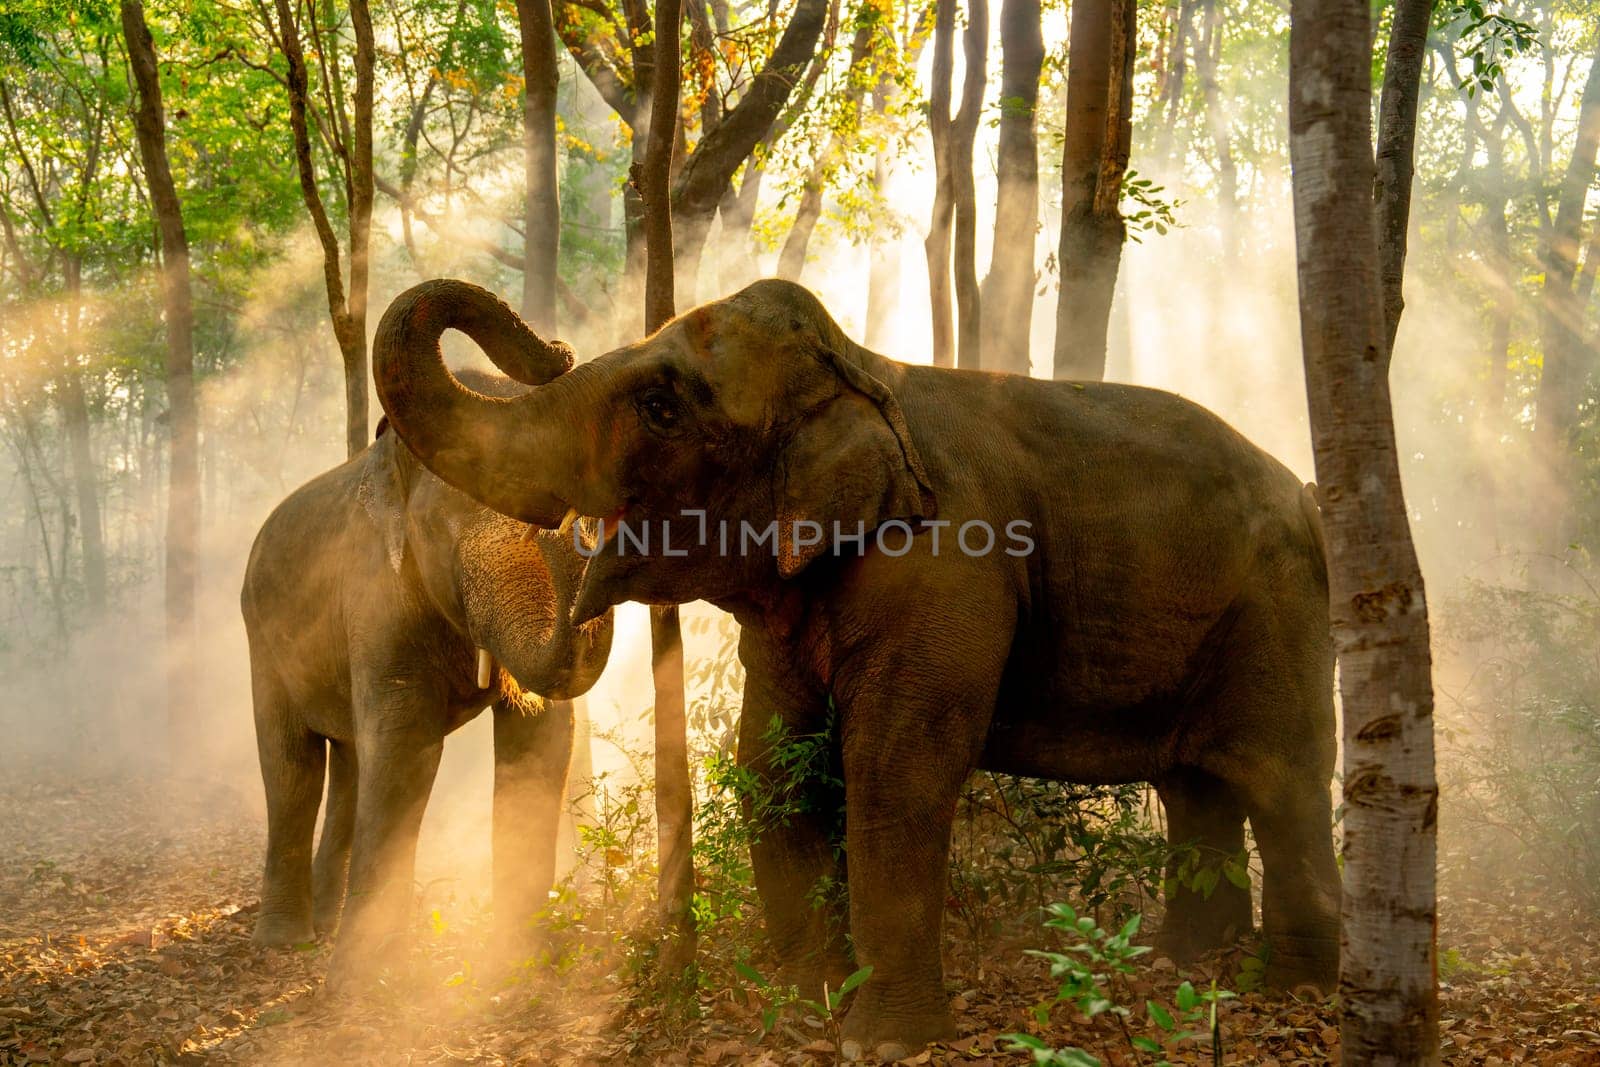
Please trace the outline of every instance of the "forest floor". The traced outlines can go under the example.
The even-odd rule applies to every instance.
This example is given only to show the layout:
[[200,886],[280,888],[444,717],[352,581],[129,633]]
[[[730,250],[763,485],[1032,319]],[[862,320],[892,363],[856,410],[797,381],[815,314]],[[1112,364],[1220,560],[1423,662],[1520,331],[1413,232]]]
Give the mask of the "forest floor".
[[[611,1062],[821,1064],[837,1060],[826,1022],[793,1012],[762,1039],[760,1003],[743,989],[704,993],[695,1022],[668,1026],[653,1005],[610,972],[581,966],[538,983],[489,984],[461,962],[482,947],[482,923],[433,920],[420,928],[418,958],[405,982],[352,1001],[322,992],[328,950],[265,951],[250,942],[265,828],[236,791],[183,789],[147,783],[85,781],[0,786],[0,1063],[607,1063]],[[1440,931],[1445,1062],[1453,1064],[1600,1064],[1600,932],[1526,900],[1514,904],[1445,896]],[[1111,1064],[1137,1063],[1122,1030],[1104,1017],[1091,1024],[1059,1005],[1041,1027],[1030,1010],[1055,993],[1044,963],[1023,954],[1024,943],[963,946],[952,936],[946,966],[961,1038],[913,1062],[1025,1063],[1028,1057],[1003,1051],[1005,1032],[1029,1031],[1056,1045],[1078,1045]],[[1223,1063],[1267,1066],[1336,1061],[1339,1031],[1330,1005],[1250,993],[1221,1004]],[[1145,956],[1123,991],[1135,1005],[1150,996],[1171,1004],[1180,977],[1170,963]],[[1238,976],[1236,952],[1190,974],[1200,988]],[[1187,1040],[1167,1054],[1177,1063],[1213,1063],[1209,1039]]]

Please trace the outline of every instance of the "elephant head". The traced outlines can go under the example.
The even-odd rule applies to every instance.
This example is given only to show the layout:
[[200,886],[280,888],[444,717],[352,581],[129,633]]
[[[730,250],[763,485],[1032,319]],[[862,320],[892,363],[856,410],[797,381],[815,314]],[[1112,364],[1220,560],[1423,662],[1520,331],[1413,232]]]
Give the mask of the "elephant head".
[[[521,689],[554,699],[574,698],[591,688],[606,664],[612,637],[612,619],[608,612],[575,626],[570,617],[585,566],[577,547],[594,545],[593,533],[580,528],[576,541],[562,533],[538,530],[484,506],[430,473],[381,421],[376,446],[369,451],[359,490],[362,507],[381,532],[389,565],[398,575],[421,586],[415,590],[479,650],[479,687],[492,685],[488,670],[497,663]],[[459,374],[477,394],[503,398],[519,396],[524,387],[506,379],[474,372]]]
[[[574,513],[604,521],[603,546],[589,564],[573,617],[580,622],[625,599],[664,603],[737,598],[764,584],[794,579],[831,545],[830,537],[813,538],[815,530],[869,531],[891,519],[931,518],[936,508],[928,479],[894,393],[899,367],[851,342],[810,292],[789,282],[764,281],[675,318],[650,337],[587,362],[515,398],[491,397],[465,387],[446,370],[437,342],[445,328],[459,328],[478,342],[492,361],[509,371],[539,342],[504,304],[485,291],[462,282],[438,281],[416,287],[396,298],[378,326],[373,352],[378,393],[392,424],[421,461],[447,482],[498,511],[542,527],[556,527]],[[745,529],[774,536],[752,550]]]

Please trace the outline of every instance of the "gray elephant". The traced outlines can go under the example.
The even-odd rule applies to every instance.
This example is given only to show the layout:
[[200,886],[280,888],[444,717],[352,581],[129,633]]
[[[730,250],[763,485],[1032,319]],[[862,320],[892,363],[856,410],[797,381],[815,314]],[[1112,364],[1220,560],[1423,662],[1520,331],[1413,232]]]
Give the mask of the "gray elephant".
[[[613,630],[609,613],[575,626],[568,620],[583,564],[566,532],[540,532],[484,507],[431,475],[382,423],[373,445],[294,492],[266,519],[250,554],[241,598],[250,651],[256,732],[268,808],[268,846],[256,941],[275,946],[303,942],[342,925],[335,960],[336,976],[356,974],[395,945],[410,903],[417,836],[447,734],[494,706],[493,903],[502,946],[517,944],[526,919],[545,902],[553,881],[556,833],[572,745],[572,698],[590,688],[606,662]],[[541,381],[568,366],[570,354],[529,345],[515,371],[525,380]],[[495,376],[462,374],[477,392],[508,398],[524,387]],[[311,846],[327,766],[325,823],[314,859]],[[347,881],[350,909],[341,924]]]
[[[438,353],[442,331],[461,327],[497,362],[516,356],[497,340],[515,316],[489,293],[461,283],[429,282],[398,297],[379,325],[373,354],[379,395],[397,431],[432,471],[492,507],[534,524],[555,525],[573,511],[608,521],[574,609],[580,622],[627,598],[661,604],[704,598],[737,616],[747,677],[737,757],[770,780],[771,720],[813,733],[835,707],[843,765],[848,921],[813,906],[812,887],[836,869],[824,812],[764,828],[751,853],[769,931],[790,975],[811,991],[863,964],[874,968],[842,1021],[846,1047],[893,1057],[954,1032],[940,960],[949,839],[960,786],[975,768],[1090,783],[1154,782],[1168,813],[1171,842],[1219,858],[1241,851],[1248,818],[1261,852],[1270,980],[1333,987],[1339,955],[1339,878],[1332,845],[1330,783],[1335,747],[1328,589],[1317,503],[1291,472],[1204,408],[1166,392],[1115,384],[1058,382],[898,363],[854,344],[806,289],[767,280],[680,316],[646,339],[605,355],[509,403],[475,395],[450,377]],[[1178,956],[1218,946],[1251,925],[1250,889],[1223,883],[1208,897],[1181,889],[1169,898],[1162,940]]]

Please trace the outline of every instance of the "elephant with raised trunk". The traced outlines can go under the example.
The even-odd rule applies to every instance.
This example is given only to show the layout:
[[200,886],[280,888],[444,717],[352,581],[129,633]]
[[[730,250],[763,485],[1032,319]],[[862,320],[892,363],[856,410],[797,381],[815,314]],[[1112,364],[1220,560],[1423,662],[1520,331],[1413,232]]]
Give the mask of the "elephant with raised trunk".
[[[411,897],[417,836],[446,735],[492,705],[494,714],[493,905],[503,947],[517,945],[528,918],[545,903],[554,878],[555,841],[573,739],[572,698],[590,688],[606,662],[612,634],[610,613],[570,622],[583,563],[567,531],[540,531],[489,509],[433,476],[382,423],[375,442],[360,454],[295,491],[266,520],[251,551],[241,599],[250,649],[256,732],[268,808],[268,846],[256,941],[272,945],[298,944],[340,926],[335,975],[360,974],[398,945]],[[541,381],[566,369],[571,354],[512,329],[500,338],[506,369],[524,381]],[[509,399],[526,387],[493,375],[463,375],[478,393]],[[327,767],[327,805],[315,856],[311,845]]]
[[[1083,783],[1153,782],[1167,809],[1171,841],[1217,859],[1241,852],[1248,819],[1263,858],[1263,919],[1274,983],[1334,985],[1339,952],[1339,881],[1330,831],[1334,728],[1328,591],[1317,504],[1291,472],[1210,412],[1170,393],[1119,384],[1057,382],[899,363],[853,343],[808,290],[769,280],[679,316],[650,337],[586,363],[515,400],[479,396],[449,375],[438,352],[443,330],[462,328],[498,363],[512,313],[482,289],[441,280],[405,292],[382,318],[374,351],[378,392],[394,427],[429,469],[491,507],[536,525],[555,526],[573,511],[622,526],[588,563],[573,618],[581,622],[626,599],[665,604],[704,598],[737,616],[747,677],[738,758],[758,775],[768,774],[773,717],[804,734],[836,708],[844,790],[849,916],[823,915],[809,890],[835,868],[825,813],[763,828],[751,854],[770,934],[792,977],[807,991],[871,965],[842,1022],[847,1051],[898,1055],[955,1032],[942,979],[940,934],[952,822],[962,781],[977,768]],[[1250,891],[1225,882],[1207,897],[1179,888],[1168,901],[1162,943],[1180,957],[1218,946],[1252,925]]]

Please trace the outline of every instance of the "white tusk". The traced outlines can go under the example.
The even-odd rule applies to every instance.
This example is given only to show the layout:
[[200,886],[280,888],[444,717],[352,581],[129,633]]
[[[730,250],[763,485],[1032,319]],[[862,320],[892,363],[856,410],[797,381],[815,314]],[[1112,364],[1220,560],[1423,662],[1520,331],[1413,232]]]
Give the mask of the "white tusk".
[[558,535],[565,536],[569,533],[573,524],[580,516],[577,508],[569,508],[557,529]]
[[491,671],[493,662],[490,654],[486,649],[477,648],[476,681],[478,689],[488,689],[491,679]]

